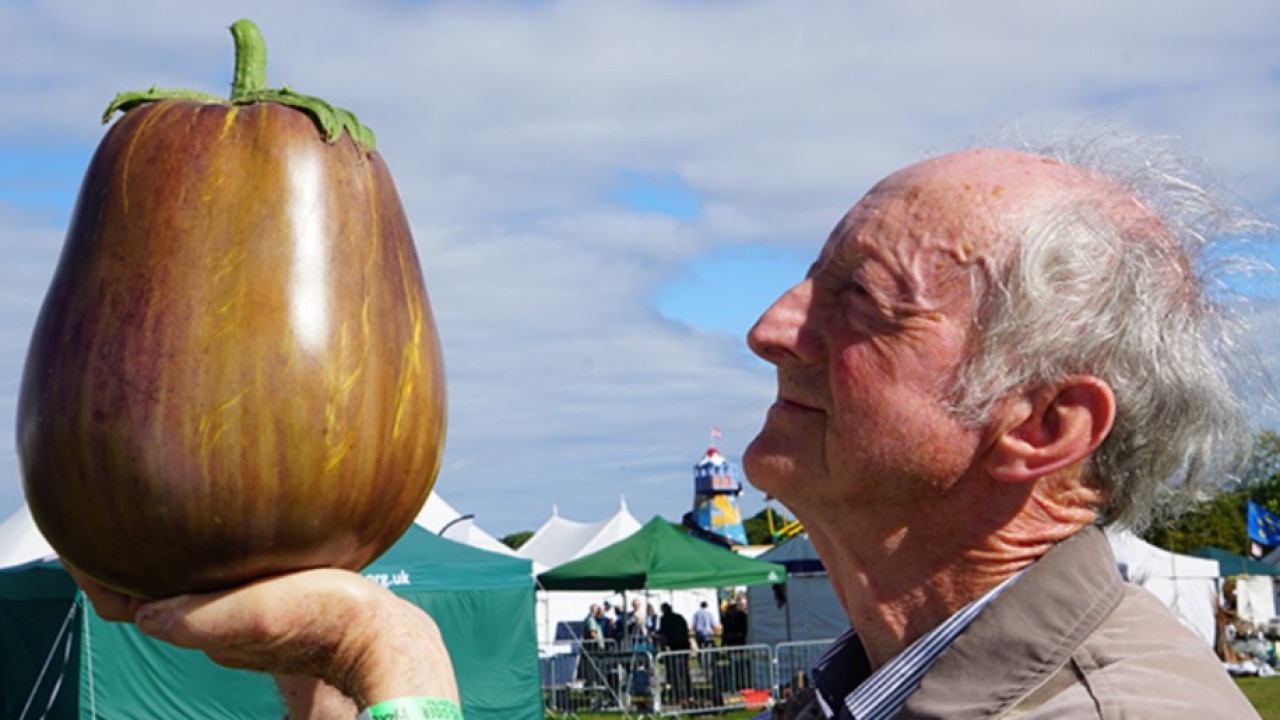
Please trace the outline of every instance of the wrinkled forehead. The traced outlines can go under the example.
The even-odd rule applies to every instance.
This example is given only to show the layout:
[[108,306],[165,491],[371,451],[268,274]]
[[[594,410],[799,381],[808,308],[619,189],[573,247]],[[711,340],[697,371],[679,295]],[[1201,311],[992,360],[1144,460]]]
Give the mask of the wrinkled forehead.
[[1044,157],[1002,150],[980,149],[950,154],[917,163],[890,175],[872,188],[846,215],[833,232],[823,254],[833,252],[839,244],[865,242],[868,238],[942,252],[962,265],[997,262],[1010,252],[1020,218],[1070,199],[1102,194],[1109,184],[1104,178]]

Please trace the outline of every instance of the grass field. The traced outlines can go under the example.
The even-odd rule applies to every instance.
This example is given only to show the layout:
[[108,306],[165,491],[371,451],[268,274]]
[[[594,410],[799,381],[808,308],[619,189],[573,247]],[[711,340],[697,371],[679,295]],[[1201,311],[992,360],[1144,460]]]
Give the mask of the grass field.
[[[1280,720],[1280,677],[1273,678],[1237,678],[1236,682],[1258,711],[1263,720]],[[708,720],[749,720],[757,711],[740,711],[718,715],[700,715],[696,717]],[[620,714],[588,714],[577,714],[578,720],[619,720]],[[557,717],[548,714],[548,718]]]
[[1280,677],[1265,678],[1249,677],[1236,678],[1237,683],[1264,720],[1280,720]]

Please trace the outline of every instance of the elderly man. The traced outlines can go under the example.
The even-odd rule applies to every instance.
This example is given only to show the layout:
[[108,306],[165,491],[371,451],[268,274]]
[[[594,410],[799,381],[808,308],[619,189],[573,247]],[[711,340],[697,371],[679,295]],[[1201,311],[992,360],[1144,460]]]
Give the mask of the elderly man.
[[[1195,186],[1161,171],[1144,178],[1092,168],[1080,160],[983,149],[942,156],[904,169],[876,185],[838,224],[807,277],[772,305],[749,334],[750,348],[777,367],[778,396],[743,461],[752,482],[781,500],[805,523],[854,628],[819,661],[814,687],[774,710],[774,718],[1256,718],[1204,642],[1181,626],[1152,596],[1121,581],[1099,523],[1141,524],[1167,477],[1193,488],[1238,460],[1248,427],[1213,357],[1205,331],[1219,325],[1191,268],[1202,230],[1183,220],[1222,217]],[[387,716],[427,695],[447,706],[458,697],[447,655],[429,618],[353,573],[313,571],[262,582],[221,595],[177,598],[141,605],[82,580],[103,616],[136,620],[143,631],[176,644],[203,649],[217,661],[276,673],[293,718],[346,718],[372,704],[365,716]]]
[[785,503],[806,526],[853,628],[828,651],[815,669],[816,687],[773,711],[773,718],[1256,718],[1205,642],[1185,628],[1151,594],[1122,582],[1100,523],[1140,524],[1167,477],[1198,483],[1220,468],[1214,453],[1226,449],[1229,463],[1248,429],[1202,334],[1213,318],[1187,253],[1200,237],[1167,208],[1203,214],[1205,195],[1167,175],[1153,196],[1140,180],[1036,155],[983,148],[939,157],[903,169],[876,185],[837,225],[807,276],[767,310],[748,335],[751,349],[777,368],[777,398],[742,462],[752,483]]

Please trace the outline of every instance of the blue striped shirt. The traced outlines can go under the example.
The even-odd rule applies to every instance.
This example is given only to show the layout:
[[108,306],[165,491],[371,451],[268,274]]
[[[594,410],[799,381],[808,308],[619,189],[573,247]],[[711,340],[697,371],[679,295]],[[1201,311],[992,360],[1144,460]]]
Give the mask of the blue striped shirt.
[[876,671],[845,698],[845,704],[855,720],[888,720],[899,712],[909,695],[917,689],[924,675],[936,660],[954,641],[981,611],[1018,577],[1014,575],[972,602],[917,640]]
[[[899,712],[907,699],[918,687],[923,677],[936,660],[968,626],[981,611],[1022,574],[1020,573],[1003,582],[966,606],[907,647],[883,666],[868,676],[844,697],[845,709],[852,720],[888,720]],[[850,678],[831,678],[825,683],[823,677],[832,665],[865,666],[865,657],[850,659],[841,656],[851,652],[861,655],[863,651],[854,631],[850,629],[827,650],[815,665],[813,673],[818,689],[817,698],[826,717],[835,718],[839,714],[828,705],[827,693],[820,691],[850,680]],[[755,720],[766,720],[772,717],[770,713],[761,713]]]

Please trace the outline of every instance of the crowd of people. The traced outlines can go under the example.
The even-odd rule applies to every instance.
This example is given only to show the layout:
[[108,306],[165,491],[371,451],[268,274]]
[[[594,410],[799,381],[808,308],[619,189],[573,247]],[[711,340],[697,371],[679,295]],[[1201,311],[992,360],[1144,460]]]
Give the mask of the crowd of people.
[[679,650],[706,649],[719,646],[741,646],[746,644],[748,623],[746,595],[739,594],[728,598],[720,605],[719,620],[706,601],[702,601],[692,617],[692,623],[667,603],[660,603],[661,613],[654,606],[638,597],[631,600],[629,612],[622,604],[607,600],[591,604],[582,622],[581,644],[588,649],[612,649]]
[[[744,646],[747,641],[748,615],[745,595],[737,594],[721,603],[719,620],[706,601],[701,601],[690,622],[668,602],[660,603],[660,613],[639,598],[632,598],[630,612],[609,600],[592,604],[582,623],[581,646],[589,660],[578,665],[580,678],[591,685],[607,681],[598,662],[591,661],[615,653],[653,652],[658,654],[670,692],[669,702],[680,704],[689,698],[691,690],[690,659],[694,652],[721,647],[728,648]],[[728,674],[727,685],[746,686],[733,678],[743,674],[735,663]]]

